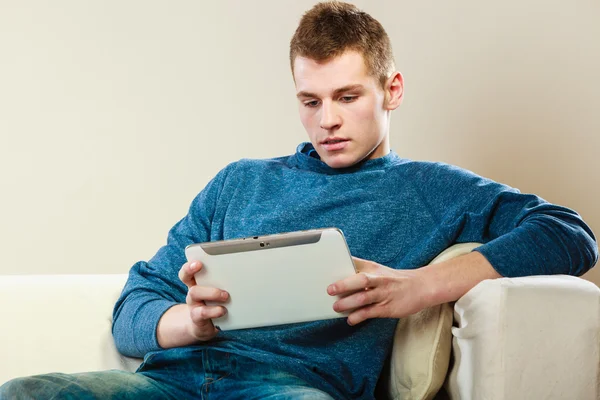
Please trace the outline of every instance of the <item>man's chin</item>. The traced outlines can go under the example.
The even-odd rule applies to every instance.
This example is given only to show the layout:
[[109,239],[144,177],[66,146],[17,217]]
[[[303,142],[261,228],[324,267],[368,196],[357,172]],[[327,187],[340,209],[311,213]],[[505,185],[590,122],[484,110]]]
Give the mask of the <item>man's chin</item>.
[[341,169],[350,167],[356,164],[357,162],[354,157],[349,155],[341,154],[340,155],[336,155],[328,157],[323,158],[322,161],[326,163],[330,167],[336,169]]

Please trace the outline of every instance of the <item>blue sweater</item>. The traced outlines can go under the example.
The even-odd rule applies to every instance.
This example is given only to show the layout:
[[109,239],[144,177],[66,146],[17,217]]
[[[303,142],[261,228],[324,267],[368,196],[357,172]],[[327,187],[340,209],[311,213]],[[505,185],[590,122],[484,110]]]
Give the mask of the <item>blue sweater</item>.
[[198,348],[220,349],[272,364],[299,376],[314,386],[329,393],[336,398],[372,398],[375,386],[391,346],[397,319],[373,319],[351,327],[342,319],[320,321],[263,328],[221,332],[211,341],[194,346],[164,350],[157,344],[156,329],[162,314],[174,305],[185,302],[186,288],[178,278],[178,271],[185,262],[184,247],[194,243],[325,227],[338,227],[343,231],[352,255],[377,262],[395,269],[413,269],[426,265],[439,253],[453,244],[463,242],[484,242],[478,249],[501,275],[511,277],[541,274],[564,274],[581,275],[594,265],[598,256],[598,249],[592,232],[575,211],[548,203],[540,198],[478,176],[468,171],[442,163],[420,162],[403,159],[393,152],[381,158],[365,161],[347,169],[333,169],[309,153],[314,151],[309,143],[302,143],[294,155],[266,160],[241,160],[228,165],[193,200],[188,214],[169,231],[167,244],[148,262],[140,261],[131,268],[128,281],[114,309],[113,334],[118,350],[125,355],[140,357],[150,352],[170,352],[173,357],[185,359],[199,358]]

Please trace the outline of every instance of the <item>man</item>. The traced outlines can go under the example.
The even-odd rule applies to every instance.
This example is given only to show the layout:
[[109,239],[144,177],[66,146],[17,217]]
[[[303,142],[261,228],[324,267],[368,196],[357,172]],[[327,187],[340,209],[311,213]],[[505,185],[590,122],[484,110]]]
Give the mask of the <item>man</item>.
[[[299,105],[300,117],[311,141],[300,145],[294,155],[266,160],[241,160],[225,167],[193,201],[188,214],[169,231],[168,242],[150,261],[135,264],[114,311],[113,333],[118,349],[125,355],[145,358],[137,374],[115,371],[70,375],[52,374],[11,381],[0,392],[43,397],[55,396],[137,398],[298,399],[371,398],[385,359],[389,352],[397,319],[432,306],[458,299],[481,280],[507,276],[564,273],[580,275],[593,266],[598,256],[594,235],[575,212],[446,164],[406,161],[390,150],[389,129],[391,112],[403,102],[403,78],[395,69],[388,35],[376,20],[347,3],[319,3],[304,15],[291,42],[290,59]],[[199,287],[192,277],[203,265],[185,262],[184,247],[194,243],[332,226],[342,228],[360,273],[324,288],[331,295],[344,296],[333,305],[336,311],[353,310],[346,321],[342,319],[233,331],[219,331],[211,320],[226,314],[227,288]],[[472,253],[434,266],[422,267],[454,242],[485,242]],[[205,306],[210,299],[224,305]]]

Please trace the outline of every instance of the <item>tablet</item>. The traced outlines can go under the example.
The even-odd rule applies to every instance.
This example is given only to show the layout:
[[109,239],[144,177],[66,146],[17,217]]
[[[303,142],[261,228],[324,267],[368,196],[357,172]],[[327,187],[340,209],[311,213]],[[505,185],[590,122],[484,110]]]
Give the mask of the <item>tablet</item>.
[[327,286],[356,273],[350,253],[342,231],[336,228],[319,229],[196,244],[186,246],[185,253],[188,261],[201,261],[204,266],[195,276],[197,285],[217,288],[228,291],[230,298],[226,303],[213,303],[223,305],[229,310],[225,316],[212,320],[222,331],[346,317],[348,312],[338,313],[333,310],[333,304],[339,297],[327,294]]

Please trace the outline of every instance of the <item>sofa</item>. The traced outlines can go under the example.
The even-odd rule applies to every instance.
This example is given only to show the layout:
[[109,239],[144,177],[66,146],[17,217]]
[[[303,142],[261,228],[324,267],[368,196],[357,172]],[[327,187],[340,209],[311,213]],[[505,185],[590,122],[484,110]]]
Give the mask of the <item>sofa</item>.
[[[498,279],[483,281],[454,303],[441,305],[400,320],[396,333],[393,352],[382,378],[383,397],[395,399],[429,399],[438,398],[487,400],[552,399],[600,400],[600,289],[591,282],[572,276],[556,275]],[[122,356],[117,352],[111,336],[112,308],[127,278],[127,274],[103,274],[95,275],[0,275],[0,384],[19,376],[51,372],[75,372],[110,369],[135,370],[142,360]],[[471,251],[478,244],[466,243],[451,247],[432,262],[439,262]]]

